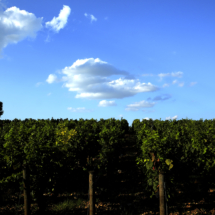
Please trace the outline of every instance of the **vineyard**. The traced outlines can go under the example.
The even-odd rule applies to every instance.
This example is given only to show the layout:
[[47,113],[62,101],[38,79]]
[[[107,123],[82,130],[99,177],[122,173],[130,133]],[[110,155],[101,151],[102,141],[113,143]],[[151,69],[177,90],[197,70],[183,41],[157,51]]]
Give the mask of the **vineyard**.
[[[149,197],[149,193],[143,190],[143,174],[136,166],[135,159],[138,153],[134,143],[136,141],[134,136],[127,136],[127,138],[133,141],[126,141],[132,143],[123,146],[119,157],[119,165],[110,167],[110,172],[99,177],[94,174],[95,204],[95,214],[135,214],[139,215],[144,214],[159,214],[159,201],[158,196],[155,195],[151,200]],[[88,207],[89,202],[88,193],[88,181],[89,176],[87,173],[83,174],[77,168],[74,181],[75,187],[70,187],[67,191],[68,184],[64,184],[61,194],[55,196],[53,192],[45,192],[45,214],[60,214],[64,215],[75,214],[89,214]],[[168,203],[168,214],[211,214],[215,213],[215,192],[211,189],[206,193],[199,190],[197,192],[197,188],[201,187],[195,179],[192,187],[178,190],[178,196],[176,196],[172,202]],[[23,206],[24,202],[23,193],[19,200],[19,193],[17,189],[12,189],[6,192],[1,202],[0,214],[4,215],[15,214],[19,215],[24,214]],[[40,214],[36,203],[32,201],[32,215]],[[71,201],[63,205],[67,200]],[[84,178],[84,181],[79,179]],[[75,204],[73,207],[73,201]]]

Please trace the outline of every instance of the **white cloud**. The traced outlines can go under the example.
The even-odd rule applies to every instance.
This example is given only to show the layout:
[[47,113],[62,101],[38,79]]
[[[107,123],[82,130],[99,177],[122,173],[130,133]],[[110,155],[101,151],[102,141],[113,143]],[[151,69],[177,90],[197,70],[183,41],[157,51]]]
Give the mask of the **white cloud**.
[[100,101],[98,106],[104,107],[109,106],[116,106],[116,105],[115,101],[109,101],[103,100],[101,101]]
[[93,21],[97,21],[97,18],[96,18],[92,15],[85,13],[84,16],[88,17],[86,16],[90,16],[91,22],[92,24]]
[[177,72],[167,73],[166,74],[160,73],[158,76],[160,77],[160,81],[163,79],[161,78],[168,76],[177,77],[181,78],[183,73],[184,72],[179,72],[181,71]]
[[172,82],[173,84],[177,83],[177,80],[175,80]]
[[68,107],[70,108],[66,108],[72,112],[93,112],[93,110],[87,109],[83,107],[84,108],[74,108]]
[[[166,117],[165,120],[173,120],[178,118],[177,114],[176,116],[172,117]],[[149,120],[149,118],[147,117],[143,119]],[[150,118],[150,119],[154,120],[151,118]],[[160,120],[159,118],[158,120]],[[143,120],[142,119],[142,121],[143,121]]]
[[[157,75],[157,76],[161,77],[160,78],[159,82],[161,82],[164,76],[165,77],[170,76],[180,78],[182,77],[183,72],[179,72],[181,71],[177,72],[167,73],[165,74],[161,73]],[[154,74],[144,74],[141,76],[155,76]],[[179,87],[183,87],[184,86],[184,82],[178,84]],[[198,82],[191,82],[190,86],[192,86],[196,84]],[[174,84],[178,83],[178,80],[175,80],[171,83]],[[169,86],[169,84],[164,84],[163,87],[164,88]]]
[[177,114],[176,116],[172,117],[173,118],[169,117],[166,117],[166,120],[168,120],[172,119],[173,120],[178,118]]
[[179,86],[182,87],[184,86],[184,82],[182,83],[180,83]]
[[140,76],[159,76],[160,78],[159,82],[160,81],[162,81],[162,78],[168,76],[176,77],[181,78],[183,74],[183,72],[179,71],[179,72],[165,73],[166,74],[161,73],[157,75],[151,74],[144,74]]
[[41,82],[39,82],[35,85],[38,86],[42,84],[44,83]]
[[198,83],[196,82],[192,82],[191,81],[190,86],[192,86],[196,84]]
[[24,38],[29,37],[35,38],[36,36],[36,32],[40,30],[42,27],[41,23],[43,18],[36,18],[35,15],[24,10],[20,10],[20,9],[14,6],[5,10],[4,12],[0,12],[0,33],[1,31],[0,38],[0,52],[4,48],[10,43],[17,43],[24,39]]
[[71,10],[69,6],[63,5],[63,9],[60,12],[58,17],[56,18],[55,16],[50,22],[46,22],[46,28],[51,27],[54,31],[59,32],[60,29],[64,28],[67,23],[68,18],[70,14]]

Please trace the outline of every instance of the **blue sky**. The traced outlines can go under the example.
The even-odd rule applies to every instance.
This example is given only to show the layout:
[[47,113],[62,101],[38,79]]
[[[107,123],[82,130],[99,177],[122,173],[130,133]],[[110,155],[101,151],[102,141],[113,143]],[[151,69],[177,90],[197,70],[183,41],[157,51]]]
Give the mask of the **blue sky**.
[[134,119],[177,119],[210,120],[215,118],[214,82],[215,76],[215,2],[211,0],[204,1],[196,0],[191,1],[179,0],[175,1],[143,0],[128,1],[86,0],[71,1],[53,0],[40,1],[36,0],[12,0],[8,1],[0,0],[0,99],[3,103],[4,114],[0,118],[12,120],[16,118],[22,120],[28,118],[37,119],[80,119],[104,119],[113,118],[118,119],[125,118],[131,126]]

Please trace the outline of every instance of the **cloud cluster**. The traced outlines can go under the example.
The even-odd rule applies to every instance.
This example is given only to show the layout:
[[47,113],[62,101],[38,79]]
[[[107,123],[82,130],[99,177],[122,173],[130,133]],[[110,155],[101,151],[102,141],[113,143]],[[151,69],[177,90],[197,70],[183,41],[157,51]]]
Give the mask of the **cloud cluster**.
[[97,21],[97,18],[96,18],[92,15],[85,13],[84,16],[89,17],[90,17],[91,21],[91,24],[93,21]]
[[[15,44],[25,39],[26,38],[31,38],[35,39],[36,37],[36,33],[44,28],[42,24],[43,20],[43,17],[39,18],[37,18],[34,14],[18,8],[14,6],[10,8],[9,8],[4,11],[0,11],[0,33],[1,31],[0,38],[0,53],[2,53],[3,48],[7,47],[10,44]],[[45,23],[45,28],[46,28],[53,31],[57,33],[66,26],[71,10],[69,6],[63,5],[63,9],[59,13],[58,17],[53,17],[53,19],[52,20]],[[93,15],[85,13],[84,16],[91,19],[91,23],[97,20]],[[0,58],[3,58],[2,54],[1,56],[0,54]]]
[[[46,80],[46,82],[50,84],[64,82],[63,87],[67,87],[69,91],[78,92],[75,98],[86,98],[92,100],[101,100],[97,106],[100,107],[117,106],[114,100],[108,101],[106,99],[121,99],[134,96],[139,93],[150,92],[161,90],[162,88],[156,86],[150,83],[141,83],[139,79],[136,79],[134,75],[132,75],[125,71],[120,70],[109,64],[103,61],[98,58],[90,58],[86,59],[79,59],[75,62],[69,67],[65,67],[59,74],[65,75],[60,79],[54,74],[50,74]],[[160,96],[156,96],[154,99],[148,98],[146,102],[146,100],[144,100],[127,105],[125,109],[127,111],[137,111],[142,110],[143,112],[145,108],[151,108],[158,103],[156,102],[167,100],[173,97],[169,94],[164,94]],[[176,73],[159,74],[158,76],[162,79],[163,77],[170,76],[174,77],[181,78],[184,72],[174,72]],[[93,110],[82,108],[71,108],[71,107],[67,109],[73,112],[92,112]],[[126,76],[123,78],[121,77],[115,80],[111,80],[109,77],[115,75]],[[145,74],[142,76],[155,76],[152,74]],[[173,84],[174,84],[178,81],[174,79]],[[163,89],[167,85],[167,84],[163,85]]]
[[[74,97],[77,98],[97,99],[101,100],[98,105],[99,107],[116,106],[118,105],[113,101],[107,101],[107,99],[121,99],[134,96],[139,93],[150,92],[161,90],[162,89],[150,83],[143,83],[133,75],[125,71],[120,70],[98,58],[90,58],[86,59],[79,59],[69,67],[65,67],[60,73],[65,75],[59,80],[55,74],[50,74],[46,81],[48,84],[64,82],[63,87],[67,87],[71,91],[76,91],[78,94]],[[35,39],[37,30],[39,32],[43,27],[42,22],[44,17],[38,18],[33,14],[14,6],[5,10],[0,12],[0,53],[9,43],[15,43],[15,44],[28,37]],[[45,27],[52,30],[57,33],[66,26],[71,10],[69,6],[63,5],[63,9],[59,13],[58,17],[53,17],[53,19],[45,23]],[[158,96],[153,99],[149,98],[129,105],[124,109],[127,111],[136,111],[143,110],[145,108],[151,108],[159,101],[169,100],[172,96],[168,94],[163,94],[165,95]],[[174,72],[176,73],[159,74],[160,80],[164,77],[169,76],[180,78],[182,77],[183,72]],[[70,108],[67,109],[73,112],[89,112],[93,111],[83,108]],[[98,20],[93,15],[85,13],[84,16],[91,19],[91,23]],[[123,78],[119,78],[115,80],[112,80],[108,77],[115,75],[125,76]],[[171,84],[176,84],[178,80],[174,80]],[[182,87],[185,83],[180,83],[179,86]],[[163,88],[167,87],[168,85],[164,83]],[[150,74],[145,74],[141,76],[150,76]],[[191,83],[191,86],[197,83]],[[38,87],[41,83],[37,83]],[[176,116],[171,119],[178,118]]]

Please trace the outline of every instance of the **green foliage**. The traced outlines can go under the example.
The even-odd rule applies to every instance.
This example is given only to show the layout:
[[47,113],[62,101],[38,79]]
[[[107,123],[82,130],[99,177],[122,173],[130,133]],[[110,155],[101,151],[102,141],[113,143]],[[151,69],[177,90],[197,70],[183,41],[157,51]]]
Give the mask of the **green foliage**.
[[74,129],[68,130],[68,127],[66,127],[66,123],[62,124],[64,123],[59,123],[56,130],[56,145],[60,144],[58,143],[68,144],[68,142],[71,138],[71,137],[76,135],[77,133]]
[[[156,120],[154,121],[143,121],[142,123],[138,123],[138,129],[136,129],[138,140],[143,143],[140,146],[142,155],[136,159],[137,164],[139,168],[146,172],[147,180],[148,185],[153,188],[152,195],[149,197],[152,197],[157,188],[158,184],[158,179],[159,173],[163,172],[164,174],[168,174],[168,180],[172,183],[170,184],[176,183],[174,175],[177,170],[172,167],[174,167],[173,163],[177,162],[181,165],[185,164],[189,160],[190,167],[194,167],[199,166],[204,163],[207,156],[207,164],[204,166],[206,167],[204,171],[207,172],[214,171],[214,166],[215,162],[214,157],[214,137],[215,129],[215,125],[212,129],[207,122],[202,123],[201,121],[196,123],[192,120],[188,122],[187,120],[169,122],[167,121],[163,122]],[[170,189],[171,188],[167,187],[168,198],[170,198]],[[181,152],[181,153],[178,159],[178,153]],[[188,159],[191,157],[193,159]]]
[[[2,141],[0,161],[3,167],[1,168],[3,178],[0,183],[5,185],[10,182],[18,181],[22,186],[22,164],[26,163],[29,167],[31,181],[34,190],[37,190],[42,182],[44,190],[50,184],[51,189],[54,190],[54,182],[66,182],[70,172],[77,167],[79,161],[84,171],[88,171],[93,168],[99,170],[98,175],[104,174],[107,170],[106,166],[110,164],[113,166],[118,162],[118,157],[120,149],[125,143],[125,132],[128,128],[125,120],[121,121],[112,119],[106,120],[102,119],[98,122],[94,120],[79,120],[79,122],[71,122],[67,120],[51,121],[39,121],[27,120],[23,122],[15,120],[1,129],[0,140]],[[214,172],[215,161],[214,157],[215,151],[214,143],[215,135],[215,125],[209,127],[209,122],[201,122],[185,121],[161,122],[157,120],[153,121],[145,121],[134,120],[132,132],[136,132],[137,141],[136,145],[141,152],[140,156],[136,160],[139,169],[143,171],[145,175],[144,182],[147,186],[145,188],[152,193],[151,198],[155,193],[159,183],[159,173],[163,172],[167,177],[168,182],[172,185],[177,183],[177,165],[183,166],[188,172],[201,174]],[[167,186],[167,191],[168,199],[174,196],[171,186]],[[88,157],[90,158],[86,165],[86,161]],[[185,165],[189,162],[188,168]],[[65,172],[69,173],[64,177]],[[194,172],[193,167],[197,168]],[[52,180],[49,181],[50,176]]]
[[[84,166],[83,170],[87,171],[93,167],[100,169],[99,174],[103,174],[107,169],[103,167],[109,162],[115,160],[118,150],[123,143],[124,131],[122,131],[122,126],[126,128],[126,122],[113,119],[104,121],[102,120],[98,123],[94,120],[81,120],[77,123],[72,123],[67,120],[55,122],[54,120],[50,121],[38,120],[38,121],[30,119],[22,122],[16,119],[5,128],[3,137],[4,141],[1,156],[7,165],[7,168],[12,168],[17,171],[6,176],[0,182],[6,184],[10,181],[19,181],[21,186],[22,180],[20,177],[22,174],[22,164],[26,163],[29,168],[30,178],[33,190],[39,190],[42,183],[44,190],[48,182],[54,190],[53,183],[65,179],[63,172],[70,172],[76,167],[78,162],[80,161],[80,165]],[[89,155],[90,161],[85,167],[86,159]],[[50,181],[50,176],[52,180]]]

